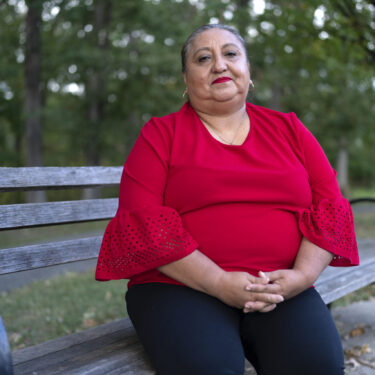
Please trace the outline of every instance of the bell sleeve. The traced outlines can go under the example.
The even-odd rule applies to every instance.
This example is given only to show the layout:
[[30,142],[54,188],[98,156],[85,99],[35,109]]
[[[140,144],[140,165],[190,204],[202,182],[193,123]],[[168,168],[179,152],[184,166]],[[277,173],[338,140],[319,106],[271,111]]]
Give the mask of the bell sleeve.
[[309,241],[333,254],[333,258],[330,264],[332,266],[354,266],[359,264],[358,250],[356,240],[353,216],[351,206],[347,199],[342,196],[336,178],[336,172],[331,166],[324,152],[318,142],[308,129],[293,115],[293,119],[300,134],[303,161],[309,178],[312,196],[312,203],[310,207],[299,209],[297,214],[299,230]]
[[171,129],[164,124],[152,119],[143,128],[124,166],[120,185],[119,200],[119,206],[115,217],[109,222],[103,237],[96,268],[96,280],[103,281],[114,279],[127,279],[133,276],[159,267],[187,256],[197,248],[198,244],[184,228],[181,217],[175,209],[163,205],[163,199],[167,178],[170,149],[173,135]]

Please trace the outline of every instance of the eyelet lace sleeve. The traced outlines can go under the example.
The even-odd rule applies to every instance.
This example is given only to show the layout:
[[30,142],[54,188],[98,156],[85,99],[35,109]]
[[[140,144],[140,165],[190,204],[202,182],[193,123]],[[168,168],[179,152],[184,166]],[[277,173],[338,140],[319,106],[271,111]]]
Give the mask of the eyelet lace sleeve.
[[309,209],[304,209],[299,211],[299,227],[303,235],[310,241],[322,248],[334,254],[334,257],[330,265],[333,266],[353,266],[359,264],[358,250],[355,236],[352,212],[349,201],[341,196],[333,200],[323,199],[315,206],[313,206]]
[[181,219],[177,212],[173,209],[168,207],[152,207],[123,211],[119,210],[115,217],[109,223],[104,235],[97,264],[96,279],[102,281],[114,279],[126,279],[138,274],[161,266],[179,259],[189,254],[198,247],[197,243],[183,227]]

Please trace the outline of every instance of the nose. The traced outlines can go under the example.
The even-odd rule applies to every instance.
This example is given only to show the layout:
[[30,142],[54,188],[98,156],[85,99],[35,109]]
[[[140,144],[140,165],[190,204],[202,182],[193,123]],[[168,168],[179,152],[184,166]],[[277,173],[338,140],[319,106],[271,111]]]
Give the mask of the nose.
[[227,69],[227,65],[225,60],[222,56],[218,55],[220,56],[215,56],[214,65],[213,63],[213,68],[214,72],[218,72],[219,73],[224,71]]

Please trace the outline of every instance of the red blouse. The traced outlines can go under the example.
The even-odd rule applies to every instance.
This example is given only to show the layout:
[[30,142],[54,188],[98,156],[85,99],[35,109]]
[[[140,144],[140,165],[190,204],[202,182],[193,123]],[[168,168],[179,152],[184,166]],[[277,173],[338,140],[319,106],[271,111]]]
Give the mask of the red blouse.
[[334,253],[333,266],[350,266],[359,264],[352,212],[348,201],[342,197],[336,179],[336,174],[315,138],[293,113],[286,114],[247,103],[251,126],[248,136],[242,145],[226,145],[213,138],[190,105],[186,103],[179,111],[160,118],[152,118],[143,128],[125,164],[120,186],[119,207],[115,217],[109,223],[105,232],[97,264],[96,280],[130,279],[128,287],[138,283],[157,282],[182,284],[158,271],[157,267],[185,257],[197,248],[226,271],[245,271],[255,275],[260,271],[292,268],[303,236],[320,247]]

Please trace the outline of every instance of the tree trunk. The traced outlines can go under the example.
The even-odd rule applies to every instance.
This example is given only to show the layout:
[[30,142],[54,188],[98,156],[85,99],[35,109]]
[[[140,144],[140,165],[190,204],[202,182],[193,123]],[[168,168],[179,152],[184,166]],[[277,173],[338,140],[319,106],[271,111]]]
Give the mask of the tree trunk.
[[[25,56],[25,114],[26,136],[26,166],[40,166],[43,164],[42,157],[42,141],[41,118],[42,105],[41,104],[41,42],[40,33],[42,5],[41,1],[26,0],[28,11],[26,17],[26,33]],[[36,191],[32,192],[27,192],[26,198],[27,202],[42,202],[46,200],[46,196],[44,191]]]
[[348,158],[347,143],[345,137],[341,135],[339,142],[339,149],[337,159],[337,167],[336,165],[339,186],[343,195],[348,198],[350,194],[348,175]]
[[[108,44],[108,26],[110,22],[111,14],[111,1],[107,0],[98,0],[95,4],[93,26],[93,35],[95,39],[95,46],[99,53],[97,55],[100,57],[92,68],[92,72],[89,76],[87,83],[88,115],[88,120],[89,128],[87,132],[87,138],[85,142],[85,153],[86,165],[93,166],[100,165],[100,137],[103,119],[104,119],[104,109],[106,98],[106,92],[105,88],[106,82],[106,67]],[[100,189],[96,188],[84,189],[83,199],[89,199],[100,198]]]

